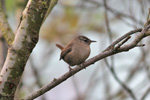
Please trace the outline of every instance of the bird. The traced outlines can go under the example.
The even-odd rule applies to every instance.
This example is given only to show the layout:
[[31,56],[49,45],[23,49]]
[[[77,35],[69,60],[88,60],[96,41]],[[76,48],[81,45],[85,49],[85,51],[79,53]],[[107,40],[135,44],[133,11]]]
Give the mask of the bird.
[[91,49],[90,51],[90,44],[97,41],[91,40],[85,36],[81,36],[83,35],[79,36],[76,37],[72,40],[64,47],[62,45],[58,44],[55,45],[61,50],[60,58],[59,60],[63,59],[68,65],[69,63],[69,66],[73,66],[83,64],[81,63],[85,62],[85,60],[89,57]]

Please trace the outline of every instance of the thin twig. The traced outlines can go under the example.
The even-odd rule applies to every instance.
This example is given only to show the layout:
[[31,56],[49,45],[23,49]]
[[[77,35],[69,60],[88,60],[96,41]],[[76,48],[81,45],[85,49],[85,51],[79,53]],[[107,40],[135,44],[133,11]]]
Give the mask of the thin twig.
[[145,46],[145,44],[137,44],[136,47],[141,47]]
[[142,30],[142,28],[138,28],[140,29],[136,29],[129,32],[124,35],[115,41],[109,46],[103,51],[105,51],[109,50],[113,48],[114,48],[114,46],[125,38],[129,36],[138,32],[141,32]]
[[147,22],[150,18],[150,7],[149,10],[147,17]]
[[120,43],[113,49],[117,50],[119,48],[131,38],[131,36],[126,37],[121,43]]
[[138,22],[138,24],[143,25],[143,22],[138,20],[134,17],[130,15],[128,15],[125,13],[120,12],[115,9],[111,7],[107,6],[108,11],[109,11],[114,14],[116,15],[120,15],[121,17],[128,18],[135,22]]
[[126,90],[129,95],[135,100],[136,100],[136,98],[132,91],[126,84],[121,81],[115,72],[114,67],[110,66],[107,61],[107,60],[104,59],[105,62],[108,68],[116,80],[122,87],[125,91]]
[[[39,88],[43,87],[42,86],[42,84],[40,80],[41,80],[40,77],[38,70],[36,69],[34,64],[32,60],[32,56],[30,56],[29,61],[30,61],[30,65],[33,73],[36,80],[36,82]],[[43,95],[41,98],[41,100],[46,100],[45,96]]]
[[140,100],[145,100],[146,97],[150,91],[150,85],[144,93]]
[[89,91],[91,94],[91,89],[95,88],[94,87],[94,85],[95,87],[98,82],[99,77],[97,80],[96,78],[97,72],[98,74],[100,70],[99,69],[101,68],[97,66],[92,73],[92,74],[89,79],[89,83],[88,81],[87,84],[88,82],[87,87],[85,90],[84,95],[83,93],[83,98],[86,100],[86,97],[87,99],[89,95]]
[[108,16],[107,9],[107,0],[103,0],[105,9],[105,22],[108,34],[110,43],[112,42],[112,33],[110,27]]
[[51,0],[49,6],[48,11],[47,9],[46,15],[45,15],[42,23],[44,23],[46,19],[52,10],[55,6],[57,4],[58,0]]
[[[110,45],[112,42],[112,33],[109,22],[107,10],[107,0],[103,0],[105,11],[105,22],[108,34]],[[114,65],[114,56],[112,56],[110,57],[112,68]]]

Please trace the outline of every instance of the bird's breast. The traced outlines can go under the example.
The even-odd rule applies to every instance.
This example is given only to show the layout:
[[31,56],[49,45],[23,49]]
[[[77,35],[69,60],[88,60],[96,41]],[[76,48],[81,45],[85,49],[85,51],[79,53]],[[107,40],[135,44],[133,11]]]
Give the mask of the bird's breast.
[[89,57],[90,53],[90,47],[88,46],[84,46],[74,45],[71,52],[66,55],[64,59],[68,64],[72,66],[81,64],[83,62]]

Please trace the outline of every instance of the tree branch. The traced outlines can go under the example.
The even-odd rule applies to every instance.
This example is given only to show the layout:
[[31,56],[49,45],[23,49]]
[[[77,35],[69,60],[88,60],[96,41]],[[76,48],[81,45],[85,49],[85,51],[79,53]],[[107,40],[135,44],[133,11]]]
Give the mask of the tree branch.
[[22,19],[17,31],[15,38],[12,45],[10,47],[8,51],[7,57],[4,65],[2,70],[0,74],[0,99],[3,100],[13,100],[16,89],[18,85],[23,72],[27,61],[33,49],[38,41],[39,35],[39,31],[47,11],[49,7],[50,1],[51,0],[29,0],[25,9],[23,12]]
[[56,4],[57,4],[58,0],[51,0],[49,6],[49,7],[45,16],[42,23],[44,23],[44,22],[52,10]]
[[136,98],[131,89],[124,83],[120,80],[116,73],[114,69],[114,67],[110,66],[107,61],[108,60],[104,59],[106,64],[108,68],[112,74],[113,76],[120,85],[121,85],[124,90],[126,90],[126,92],[134,99],[132,100],[136,100]]
[[[41,81],[39,73],[36,66],[34,65],[32,56],[29,57],[30,66],[32,70],[34,77],[35,77],[37,86],[40,88],[43,86]],[[43,95],[41,98],[41,100],[46,100],[45,96]]]
[[[7,52],[8,48],[7,43],[3,36],[1,30],[0,33],[0,59],[1,57],[0,62],[0,72],[2,68],[6,58],[7,54]],[[2,0],[0,1],[1,7],[3,10],[3,14],[6,15],[5,6],[5,0]],[[1,28],[0,27],[0,29],[1,29]]]
[[11,45],[13,41],[15,36],[14,35],[14,34],[7,21],[5,13],[3,11],[2,6],[2,2],[0,2],[0,29],[8,45]]
[[7,52],[8,49],[7,44],[3,36],[1,30],[0,33],[0,59],[1,57],[0,62],[0,72],[2,68],[6,58]]
[[142,30],[142,28],[138,28],[140,29],[136,29],[129,32],[124,35],[123,36],[119,38],[115,41],[109,46],[103,51],[107,51],[113,48],[115,48],[113,47],[127,37],[135,33],[143,31]]
[[[98,61],[112,55],[122,52],[128,51],[133,48],[136,47],[136,46],[141,40],[147,36],[149,36],[150,34],[150,33],[147,33],[147,31],[150,27],[150,25],[147,25],[143,30],[142,28],[142,32],[140,27],[140,29],[133,30],[126,34],[120,38],[118,39],[109,46],[108,47],[109,49],[106,48],[103,52],[92,58],[81,64],[81,66],[76,66],[76,67],[72,69],[71,73],[69,72],[66,73],[60,77],[56,79],[57,78],[52,79],[54,80],[48,84],[44,86],[40,89],[36,91],[30,95],[23,99],[21,100],[30,100],[34,99],[39,96],[52,89],[58,85],[63,82],[67,79],[75,74],[81,70],[82,70]],[[118,43],[125,38],[126,38],[130,35],[136,33],[134,32],[138,32],[140,31],[141,31],[136,37],[132,42],[126,45],[121,45],[123,46],[117,49],[109,48],[113,46],[114,46]]]
[[145,100],[146,97],[150,91],[150,86],[148,86],[148,87],[144,93],[140,100]]

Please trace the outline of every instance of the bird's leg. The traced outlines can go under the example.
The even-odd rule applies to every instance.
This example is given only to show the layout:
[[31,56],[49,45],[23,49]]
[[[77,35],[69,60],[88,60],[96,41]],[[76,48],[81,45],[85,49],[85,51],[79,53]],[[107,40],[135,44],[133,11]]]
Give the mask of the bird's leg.
[[[79,66],[80,67],[82,67],[82,64],[86,61],[82,62]],[[86,67],[83,68],[86,69]]]
[[67,67],[69,68],[69,71],[72,75],[72,70],[74,70],[70,67],[72,66]]
[[81,65],[77,65],[80,67],[82,67],[82,64],[79,64]]

